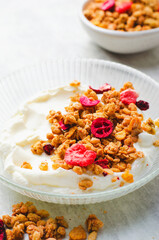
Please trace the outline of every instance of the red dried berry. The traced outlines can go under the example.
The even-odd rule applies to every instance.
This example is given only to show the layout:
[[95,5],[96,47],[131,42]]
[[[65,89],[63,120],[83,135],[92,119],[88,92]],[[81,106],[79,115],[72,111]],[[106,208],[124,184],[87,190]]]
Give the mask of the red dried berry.
[[48,155],[51,155],[53,151],[54,147],[50,144],[47,144],[43,146],[43,148],[44,152]]
[[134,103],[134,104],[136,103],[136,99],[137,99],[139,95],[138,94],[135,90],[131,89],[126,89],[126,90],[121,92],[120,94],[120,98],[121,102],[127,105],[131,104],[129,103]]
[[78,143],[73,145],[67,149],[65,154],[65,158],[64,158],[67,164],[74,166],[79,166],[83,167],[87,166],[91,164],[95,161],[96,156],[96,152],[95,152],[91,150],[87,150],[84,145]]
[[59,121],[59,125],[61,126],[62,130],[64,130],[64,131],[69,129],[70,126],[68,124],[64,124],[63,121]]
[[80,99],[81,104],[86,107],[92,107],[97,105],[100,101],[101,100],[92,100],[88,98],[85,96],[81,96]]
[[131,9],[132,3],[133,2],[124,2],[120,4],[121,5],[116,6],[115,11],[120,13],[124,13]]
[[149,109],[149,103],[145,101],[141,100],[140,100],[136,102],[136,106],[141,110],[144,111]]
[[6,240],[6,234],[3,221],[0,219],[0,240]]
[[113,6],[114,8],[115,2],[115,0],[108,0],[102,4],[101,9],[105,11],[110,10]]
[[103,175],[104,177],[108,175],[106,172],[103,172]]
[[98,88],[100,89],[95,89],[90,86],[88,87],[98,94],[102,94],[104,92],[111,90],[111,86],[108,84],[106,83],[102,86]]
[[110,162],[106,159],[101,159],[96,161],[95,160],[95,164],[96,164],[103,168],[108,168],[108,162]]
[[109,120],[105,118],[99,118],[95,119],[92,123],[91,127],[91,131],[94,136],[98,138],[105,138],[109,136],[113,131],[113,123]]

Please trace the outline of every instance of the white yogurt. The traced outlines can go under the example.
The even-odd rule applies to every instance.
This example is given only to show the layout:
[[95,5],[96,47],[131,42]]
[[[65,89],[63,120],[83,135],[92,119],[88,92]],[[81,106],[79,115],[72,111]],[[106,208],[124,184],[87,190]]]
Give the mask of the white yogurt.
[[[124,181],[121,177],[122,173],[115,173],[112,175],[108,175],[105,177],[85,174],[81,175],[78,175],[71,170],[67,170],[60,168],[56,170],[52,170],[52,162],[49,156],[44,153],[41,155],[36,155],[31,152],[31,145],[38,139],[46,140],[46,133],[51,132],[50,125],[46,118],[46,117],[51,109],[65,113],[64,107],[69,105],[69,98],[73,93],[73,87],[65,87],[54,90],[51,90],[41,93],[37,97],[21,106],[17,114],[8,121],[0,137],[0,154],[3,161],[4,169],[4,173],[18,183],[39,190],[64,193],[82,193],[78,186],[78,184],[81,179],[88,178],[93,181],[93,186],[85,192],[94,192],[119,187],[121,181]],[[131,172],[134,174],[134,180],[136,180],[140,177],[142,173],[145,173],[151,165],[150,155],[154,154],[156,149],[152,144],[159,136],[159,129],[155,137],[146,133],[140,134],[140,142],[134,145],[138,150],[142,150],[146,156],[142,159],[138,159],[133,163]],[[41,171],[39,168],[40,163],[47,160],[49,168],[48,171]],[[21,166],[25,161],[31,164],[32,170],[21,168]],[[113,183],[111,181],[114,176],[118,176],[120,179]],[[79,88],[79,92],[85,88]]]

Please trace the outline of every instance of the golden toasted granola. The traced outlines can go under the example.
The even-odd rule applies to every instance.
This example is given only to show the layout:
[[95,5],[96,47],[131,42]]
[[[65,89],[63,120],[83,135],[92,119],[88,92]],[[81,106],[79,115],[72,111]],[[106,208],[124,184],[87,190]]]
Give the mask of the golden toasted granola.
[[155,129],[155,125],[154,121],[150,118],[149,118],[144,122],[143,121],[142,126],[143,130],[150,134],[154,135],[156,133]]
[[29,169],[33,169],[32,168],[31,164],[27,162],[23,162],[23,165],[22,163],[21,168]]
[[80,82],[76,80],[75,80],[69,84],[71,85],[69,86],[75,87],[79,87],[80,86]]
[[113,9],[103,10],[102,9],[102,4],[106,1],[104,0],[94,0],[89,2],[83,12],[86,18],[93,24],[99,27],[111,30],[114,30],[130,32],[146,30],[148,30],[159,27],[159,19],[158,4],[158,0],[131,0],[132,5],[130,5],[129,9],[125,9],[121,13],[117,8],[120,4],[121,6],[123,1],[119,0],[115,0],[115,5]]
[[69,240],[85,240],[87,238],[87,234],[83,227],[80,225],[79,226],[74,228],[70,231],[69,236],[70,237]]
[[157,140],[152,144],[156,147],[159,147],[159,140]]
[[88,236],[88,240],[96,240],[97,236],[97,232],[95,231],[91,232]]
[[79,184],[79,188],[82,190],[87,190],[85,189],[89,188],[93,186],[93,184],[92,180],[88,179],[84,179],[80,181]]
[[126,170],[122,175],[122,177],[127,183],[131,183],[134,182],[133,175],[128,171],[130,170]]
[[[142,123],[143,119],[143,115],[137,111],[137,107],[133,102],[128,105],[124,104],[121,100],[121,93],[126,90],[134,89],[133,84],[127,81],[119,91],[112,87],[109,91],[103,93],[100,101],[96,106],[90,107],[86,107],[81,104],[80,99],[81,96],[85,96],[92,100],[98,100],[98,96],[95,91],[89,89],[83,93],[77,93],[71,97],[70,105],[65,108],[66,112],[64,115],[59,111],[50,110],[47,119],[51,125],[51,129],[52,133],[47,133],[47,141],[39,140],[32,145],[31,149],[34,154],[43,154],[43,152],[48,154],[45,150],[45,145],[50,144],[54,150],[49,153],[52,163],[52,169],[56,170],[61,167],[66,170],[71,170],[80,175],[85,174],[104,175],[108,174],[112,175],[116,172],[123,172],[131,169],[131,164],[138,158],[143,158],[144,154],[136,149],[134,145],[138,140],[138,136],[143,130],[151,134],[155,134],[155,127],[158,123],[156,120],[155,124],[150,118],[145,122]],[[67,149],[76,143],[82,144],[88,150],[94,151],[96,154],[96,160],[106,159],[108,161],[107,166],[103,167],[99,164],[96,161],[86,167],[69,164],[65,162],[65,156]],[[97,138],[93,133],[91,127],[94,120],[102,117],[110,121],[113,123],[113,131],[107,138]],[[83,180],[79,183],[79,187],[83,190],[92,186],[92,182]],[[48,167],[47,163],[42,163],[39,167],[42,171],[47,171]],[[23,167],[29,168],[28,163],[23,163]],[[78,88],[79,83],[77,83]]]
[[[63,216],[58,216],[54,218],[56,219],[50,218],[45,220],[41,220],[44,218],[48,218],[49,214],[47,210],[37,210],[35,206],[34,206],[32,202],[26,202],[25,204],[23,202],[13,205],[13,216],[5,215],[3,217],[3,222],[7,228],[13,228],[11,229],[6,229],[7,240],[20,240],[24,239],[24,234],[28,234],[30,240],[59,240],[63,239],[66,235],[66,228],[68,228],[68,224]],[[97,232],[104,224],[93,214],[88,217],[86,221],[88,230],[90,234],[89,233],[88,240],[95,240],[97,236]],[[84,240],[87,238],[87,234],[84,228],[80,225],[80,226],[76,227],[71,230],[69,234],[70,240]]]
[[90,233],[96,231],[94,232],[98,232],[100,228],[102,228],[104,224],[102,224],[104,223],[95,216],[97,215],[92,214],[90,215],[89,216],[86,221],[86,224],[88,232]]

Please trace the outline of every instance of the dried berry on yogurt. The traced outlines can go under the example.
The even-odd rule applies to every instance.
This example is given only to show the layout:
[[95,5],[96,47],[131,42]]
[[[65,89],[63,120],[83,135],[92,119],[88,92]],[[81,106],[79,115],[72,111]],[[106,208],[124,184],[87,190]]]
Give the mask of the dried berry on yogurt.
[[0,219],[0,240],[5,240],[6,238],[6,234],[3,221]]
[[65,131],[69,129],[70,126],[68,124],[64,124],[63,121],[59,121],[59,124],[63,131],[64,130]]
[[90,86],[88,87],[98,94],[102,94],[104,92],[111,90],[111,86],[107,83],[106,83],[102,86],[98,88],[100,89],[95,89]]
[[85,146],[81,144],[76,143],[67,149],[65,154],[65,158],[64,158],[67,164],[74,166],[79,166],[84,167],[89,165],[93,163],[95,163],[94,162],[96,158],[96,152],[95,152],[91,150],[87,150]]
[[91,127],[91,131],[94,136],[98,138],[105,138],[109,136],[113,131],[113,123],[109,120],[105,118],[99,118],[95,119],[92,123]]
[[80,99],[81,104],[86,107],[92,107],[97,105],[100,101],[101,100],[92,100],[88,98],[85,96],[81,96]]
[[144,111],[149,109],[149,103],[145,101],[141,100],[140,100],[136,102],[136,106],[141,110]]
[[112,9],[115,5],[115,0],[108,0],[106,1],[102,4],[101,9],[105,11]]
[[96,164],[103,168],[108,168],[108,162],[110,162],[106,159],[101,159],[96,161],[95,160],[95,164]]
[[136,103],[136,99],[137,99],[139,95],[138,94],[135,90],[131,89],[127,89],[127,90],[121,92],[120,94],[120,98],[121,102],[127,105],[131,104],[129,103],[134,103],[134,104]]
[[48,155],[51,155],[53,151],[54,147],[50,144],[47,144],[43,146],[43,148],[44,152]]
[[124,3],[120,3],[117,7],[116,5],[115,11],[120,13],[124,13],[130,10],[132,5],[132,2],[122,2]]

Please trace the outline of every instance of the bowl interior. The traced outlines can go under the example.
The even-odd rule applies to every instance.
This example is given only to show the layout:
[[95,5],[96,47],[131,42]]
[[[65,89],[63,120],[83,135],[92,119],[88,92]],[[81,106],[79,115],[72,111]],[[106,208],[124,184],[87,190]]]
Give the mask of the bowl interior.
[[[158,96],[159,90],[159,84],[144,74],[126,66],[115,63],[100,60],[82,59],[63,60],[59,59],[60,60],[49,60],[40,64],[20,70],[11,74],[7,77],[0,80],[0,109],[1,113],[0,124],[0,129],[2,129],[5,123],[17,110],[20,104],[24,102],[41,91],[58,87],[68,84],[76,79],[86,86],[91,85],[95,88],[107,82],[119,90],[126,81],[131,81],[140,95],[140,99],[150,102],[150,109],[144,113],[145,118],[151,117],[153,119],[159,118],[159,100]],[[96,193],[77,195],[68,195],[47,193],[28,188],[17,184],[8,179],[3,176],[3,167],[0,167],[1,171],[0,180],[5,184],[15,190],[27,195],[41,200],[60,203],[77,204],[100,202],[100,201],[109,200],[126,194],[138,188],[156,176],[159,172],[159,154],[157,154],[152,159],[153,163],[151,171],[144,174],[134,183],[119,189],[110,190]],[[1,160],[0,165],[2,165]]]

